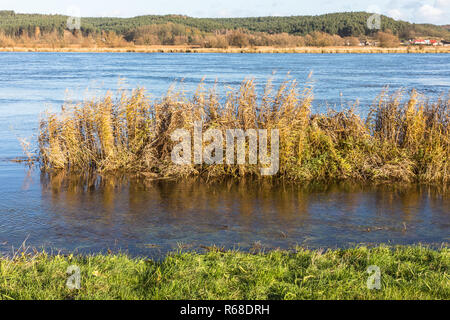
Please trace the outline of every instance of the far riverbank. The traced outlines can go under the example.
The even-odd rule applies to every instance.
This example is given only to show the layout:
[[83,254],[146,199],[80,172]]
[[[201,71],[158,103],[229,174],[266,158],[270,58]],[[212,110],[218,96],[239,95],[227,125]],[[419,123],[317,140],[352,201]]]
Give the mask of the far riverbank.
[[4,47],[0,48],[0,52],[95,52],[116,52],[121,53],[126,52],[149,53],[241,53],[332,53],[421,53],[450,53],[450,46],[441,47],[411,47],[409,46],[392,48],[370,47],[302,47],[290,48],[268,47],[251,47],[239,48],[235,47],[223,48],[204,48],[189,46],[130,46],[128,47],[117,47],[113,48],[109,47]]

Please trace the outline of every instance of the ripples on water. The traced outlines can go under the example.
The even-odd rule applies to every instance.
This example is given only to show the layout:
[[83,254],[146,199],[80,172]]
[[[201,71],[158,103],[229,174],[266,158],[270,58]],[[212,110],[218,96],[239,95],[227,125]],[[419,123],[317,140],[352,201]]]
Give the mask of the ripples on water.
[[249,250],[253,247],[276,248],[288,249],[298,245],[314,248],[325,247],[345,247],[360,243],[373,244],[390,242],[397,244],[426,243],[438,245],[448,241],[450,199],[448,189],[425,186],[397,185],[318,184],[298,185],[257,180],[204,182],[200,180],[174,181],[152,181],[137,177],[88,176],[56,174],[52,176],[33,171],[24,175],[23,180],[16,190],[2,191],[2,197],[15,199],[9,203],[2,202],[0,219],[2,251],[10,250],[11,245],[18,246],[28,236],[27,243],[33,246],[83,252],[98,252],[123,250],[135,255],[145,255],[157,258],[180,247],[195,249],[213,245]]
[[[297,244],[313,247],[348,246],[355,243],[433,243],[438,245],[449,240],[449,190],[429,187],[388,185],[374,186],[343,185],[317,186],[272,185],[262,182],[218,182],[211,184],[196,182],[151,182],[136,178],[43,176],[36,170],[28,172],[23,165],[0,161],[0,252],[11,252],[12,245],[16,248],[27,238],[28,245],[82,252],[102,252],[108,249],[158,257],[182,244],[188,248],[212,245],[249,249],[254,246],[289,248]],[[391,90],[416,88],[421,93],[431,94],[436,98],[450,89],[450,60],[446,54],[341,54],[195,54],[83,53],[0,53],[0,159],[10,159],[23,155],[17,137],[36,139],[39,114],[49,107],[56,111],[67,97],[76,100],[93,94],[102,95],[106,91],[143,86],[155,97],[162,96],[174,81],[182,81],[185,90],[192,92],[204,76],[206,85],[213,85],[217,80],[220,88],[239,85],[244,77],[254,77],[260,92],[269,77],[273,76],[275,85],[286,79],[287,73],[302,84],[313,70],[315,100],[312,109],[321,112],[327,107],[353,104],[358,98],[360,103],[357,112],[367,114],[367,107],[387,84]]]

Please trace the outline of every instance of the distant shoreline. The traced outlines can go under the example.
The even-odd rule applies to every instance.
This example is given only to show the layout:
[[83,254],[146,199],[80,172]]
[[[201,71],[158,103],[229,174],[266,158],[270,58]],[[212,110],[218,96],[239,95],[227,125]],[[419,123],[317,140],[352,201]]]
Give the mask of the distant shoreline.
[[103,53],[123,53],[127,52],[138,53],[226,53],[450,53],[450,46],[442,47],[402,47],[392,48],[370,47],[305,47],[289,48],[267,47],[252,47],[240,48],[234,47],[226,48],[204,48],[185,46],[131,46],[129,47],[120,47],[116,48],[102,47],[65,47],[61,48],[41,47],[4,47],[0,48],[0,52],[56,52]]

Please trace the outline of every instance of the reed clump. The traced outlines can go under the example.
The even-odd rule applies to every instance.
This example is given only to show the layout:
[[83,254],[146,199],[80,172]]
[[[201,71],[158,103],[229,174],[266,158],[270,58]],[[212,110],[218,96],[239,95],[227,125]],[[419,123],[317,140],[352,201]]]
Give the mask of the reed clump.
[[181,178],[191,176],[201,176],[209,178],[236,177],[261,177],[261,164],[232,165],[228,164],[195,164],[175,165],[170,157],[174,143],[170,135],[177,129],[183,128],[193,133],[194,123],[201,120],[204,132],[210,128],[219,129],[225,134],[226,129],[279,129],[279,171],[273,178],[297,181],[329,181],[333,180],[384,181],[446,183],[450,182],[450,143],[449,126],[450,96],[441,97],[433,103],[413,90],[406,100],[402,91],[389,95],[384,91],[373,104],[369,116],[364,119],[351,108],[319,114],[312,113],[313,87],[308,83],[302,91],[295,80],[285,82],[276,89],[269,80],[262,96],[258,97],[253,80],[244,80],[239,89],[229,89],[225,97],[220,97],[215,87],[207,89],[201,83],[193,96],[189,97],[182,92],[171,90],[162,98],[151,101],[143,89],[137,89],[129,93],[123,91],[116,95],[109,93],[104,98],[91,100],[74,105],[64,105],[60,113],[47,113],[41,120],[39,136],[39,160],[44,171],[62,170],[104,173],[121,172],[138,173],[150,178]]

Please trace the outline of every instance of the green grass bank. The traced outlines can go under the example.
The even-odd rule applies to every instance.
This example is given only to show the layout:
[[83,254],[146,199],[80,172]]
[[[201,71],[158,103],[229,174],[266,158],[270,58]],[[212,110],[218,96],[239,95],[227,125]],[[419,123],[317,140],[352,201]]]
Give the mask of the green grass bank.
[[[436,250],[421,246],[405,246],[393,247],[381,246],[373,248],[359,247],[352,249],[326,250],[328,251],[297,249],[293,252],[273,251],[265,253],[250,253],[214,250],[204,253],[181,252],[168,255],[161,263],[122,255],[66,256],[53,256],[43,253],[33,255],[19,254],[12,258],[0,258],[0,299],[450,299],[449,269],[450,265],[450,251],[446,246]],[[69,290],[65,284],[69,276],[66,272],[70,265],[79,266],[81,273],[81,288]],[[381,289],[371,289],[367,288],[368,266],[379,266],[381,273]]]

